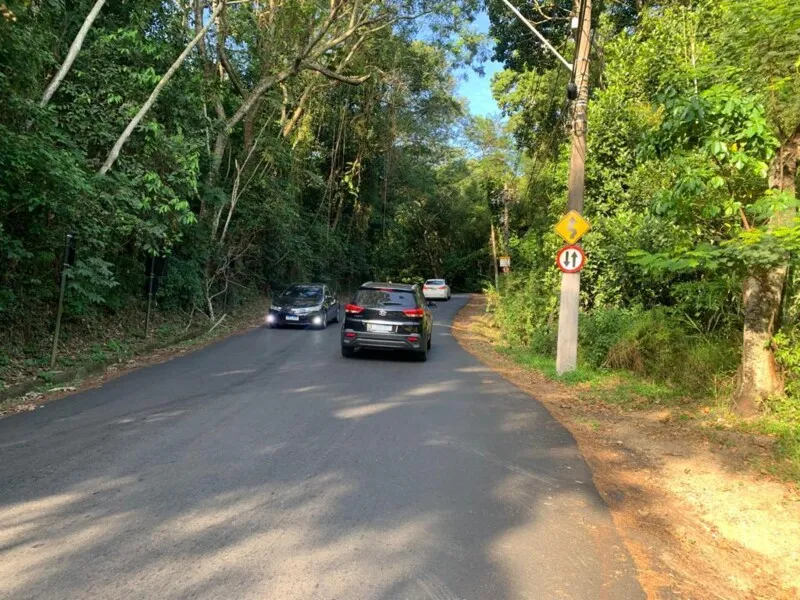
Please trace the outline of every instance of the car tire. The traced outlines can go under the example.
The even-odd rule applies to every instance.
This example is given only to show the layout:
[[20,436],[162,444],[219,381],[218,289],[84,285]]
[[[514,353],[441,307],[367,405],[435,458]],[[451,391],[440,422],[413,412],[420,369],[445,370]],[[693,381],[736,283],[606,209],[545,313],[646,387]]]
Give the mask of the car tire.
[[328,323],[327,314],[323,314],[322,317],[322,321],[320,325],[319,324],[318,329],[323,330],[327,328]]
[[415,357],[418,362],[425,362],[427,361],[427,357],[428,353],[426,348],[425,350],[419,351],[415,353]]
[[339,321],[339,312],[340,310],[337,306],[337,310],[333,319],[332,320],[333,323],[338,323]]
[[348,358],[352,358],[355,354],[355,350],[354,348],[342,346],[341,349],[341,353],[343,357]]
[[430,336],[429,336],[427,340],[427,350],[429,351],[431,348],[432,344],[432,340]]

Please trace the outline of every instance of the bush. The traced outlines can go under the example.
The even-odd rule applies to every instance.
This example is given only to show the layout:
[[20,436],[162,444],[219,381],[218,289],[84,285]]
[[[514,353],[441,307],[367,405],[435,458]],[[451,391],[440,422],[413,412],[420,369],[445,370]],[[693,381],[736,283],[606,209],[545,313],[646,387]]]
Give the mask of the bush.
[[[168,275],[161,280],[157,295],[159,304],[162,309],[173,310],[194,305],[205,307],[203,276],[203,266],[197,259],[187,259],[177,256],[171,256],[169,260]],[[142,296],[145,295],[146,278],[142,277]]]
[[595,368],[608,366],[609,352],[624,338],[627,333],[641,317],[641,311],[630,309],[608,308],[610,309],[597,309],[586,315],[581,315],[579,334],[581,361]]
[[542,354],[552,354],[555,350],[558,298],[553,292],[553,287],[539,274],[532,272],[527,274],[514,274],[504,277],[500,294],[490,298],[490,305],[493,309],[495,320],[502,331],[504,337],[510,344],[523,346]]
[[633,315],[625,328],[621,330],[619,339],[609,347],[603,366],[628,370],[656,381],[666,382],[693,395],[713,393],[719,379],[729,376],[735,370],[738,360],[737,348],[741,345],[731,341],[728,336],[720,334],[713,336],[701,335],[689,329],[685,322],[663,307]]
[[800,393],[800,333],[796,327],[786,328],[775,335],[773,339],[776,348],[775,355],[784,377],[786,393],[790,396],[796,399]]

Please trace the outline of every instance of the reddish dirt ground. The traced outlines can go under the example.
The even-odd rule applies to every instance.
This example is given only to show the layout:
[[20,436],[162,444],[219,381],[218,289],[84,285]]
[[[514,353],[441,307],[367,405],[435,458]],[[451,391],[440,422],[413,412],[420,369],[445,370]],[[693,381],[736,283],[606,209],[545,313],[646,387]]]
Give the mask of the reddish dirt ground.
[[541,402],[574,435],[593,473],[595,484],[612,511],[613,518],[637,566],[642,587],[651,599],[787,600],[800,598],[800,496],[793,486],[766,477],[750,468],[748,458],[768,453],[757,437],[743,437],[732,444],[717,444],[685,424],[672,419],[669,411],[626,411],[546,378],[542,374],[517,365],[496,350],[499,333],[492,325],[484,297],[475,295],[455,319],[453,332],[462,347]]

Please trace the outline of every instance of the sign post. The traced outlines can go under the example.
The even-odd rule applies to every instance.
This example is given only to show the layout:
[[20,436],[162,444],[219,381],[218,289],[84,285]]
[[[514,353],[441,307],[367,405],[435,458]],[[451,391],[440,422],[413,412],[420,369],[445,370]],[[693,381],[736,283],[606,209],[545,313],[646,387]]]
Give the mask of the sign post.
[[577,366],[578,322],[580,286],[580,271],[586,263],[586,257],[581,247],[575,245],[590,228],[590,224],[575,210],[571,210],[555,225],[555,230],[569,245],[561,249],[556,258],[557,265],[562,272],[556,366],[558,374],[574,370]]
[[152,301],[157,289],[160,278],[166,276],[167,268],[166,257],[153,256],[149,256],[146,263],[147,268],[146,273],[148,277],[148,283],[147,290],[148,300],[145,329],[145,339],[149,336],[152,306]]
[[149,263],[150,268],[149,271],[148,294],[148,299],[145,329],[145,338],[149,337],[153,291],[155,276],[154,269],[155,271],[155,261],[151,256]]
[[[587,112],[589,85],[589,59],[591,40],[591,28],[592,0],[579,0],[577,14],[576,53],[572,71],[575,87],[568,185],[568,212],[566,226],[567,244],[576,244],[582,235],[578,227],[584,201]],[[560,374],[574,370],[577,366],[578,326],[580,287],[580,273],[562,273],[556,365],[556,371]]]
[[55,326],[53,344],[50,361],[51,370],[55,365],[57,354],[60,331],[67,278],[68,269],[75,263],[75,235],[69,232],[66,236],[66,243],[63,258],[60,289]]
[[504,273],[508,273],[510,270],[511,259],[510,256],[500,256],[499,259],[499,264],[501,268]]

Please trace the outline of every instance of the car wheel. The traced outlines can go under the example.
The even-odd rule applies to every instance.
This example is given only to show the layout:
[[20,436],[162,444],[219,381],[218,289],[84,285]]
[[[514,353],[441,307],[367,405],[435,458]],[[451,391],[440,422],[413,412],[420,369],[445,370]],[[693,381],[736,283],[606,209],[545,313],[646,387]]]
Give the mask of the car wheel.
[[327,328],[328,323],[327,314],[323,312],[322,316],[321,314],[322,318],[321,324],[317,327],[322,330],[323,330]]
[[432,345],[432,340],[430,336],[429,336],[427,340],[427,350],[430,350]]
[[424,350],[415,352],[415,357],[418,362],[426,362],[428,353],[427,348]]
[[353,357],[355,353],[355,349],[354,348],[342,346],[341,349],[341,353],[343,357],[347,358],[351,358]]

